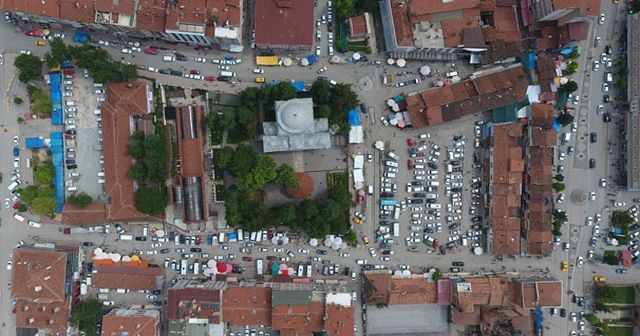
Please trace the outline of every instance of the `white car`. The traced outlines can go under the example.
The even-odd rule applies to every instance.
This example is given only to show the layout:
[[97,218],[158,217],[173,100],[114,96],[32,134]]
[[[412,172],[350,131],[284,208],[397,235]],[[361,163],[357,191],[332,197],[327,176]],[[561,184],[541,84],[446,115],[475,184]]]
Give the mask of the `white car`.
[[18,146],[19,144],[19,138],[18,136],[14,136],[13,138],[13,142],[14,146]]
[[626,203],[621,201],[617,201],[615,202],[614,203],[614,207],[623,207],[627,204]]
[[605,23],[605,14],[600,14],[599,18],[598,19],[598,24],[602,25],[603,24]]
[[579,267],[583,267],[584,265],[584,258],[582,256],[578,256],[576,263],[576,266]]
[[29,50],[20,50],[20,54],[31,55],[31,51]]
[[7,264],[6,269],[8,270],[12,270],[12,261],[8,261]]
[[592,191],[592,192],[589,193],[589,199],[592,201],[596,199],[596,193]]
[[609,92],[609,85],[607,83],[603,83],[602,86],[602,91],[606,93],[607,92]]
[[321,50],[320,46],[316,46],[316,55],[319,56],[321,55]]
[[202,63],[206,63],[206,58],[202,57],[195,57],[194,60],[196,62]]
[[586,217],[585,224],[588,226],[592,226],[594,222],[592,217],[591,216],[587,216],[589,217]]
[[599,185],[600,185],[601,188],[605,188],[607,186],[607,182],[605,178],[601,178],[600,181]]
[[227,71],[231,69],[230,68],[228,65],[218,65],[218,69],[221,70]]
[[122,53],[127,54],[131,54],[132,52],[132,50],[128,48],[122,48],[121,51]]
[[253,69],[253,73],[258,74],[264,74],[264,70],[259,68],[255,68],[257,69]]

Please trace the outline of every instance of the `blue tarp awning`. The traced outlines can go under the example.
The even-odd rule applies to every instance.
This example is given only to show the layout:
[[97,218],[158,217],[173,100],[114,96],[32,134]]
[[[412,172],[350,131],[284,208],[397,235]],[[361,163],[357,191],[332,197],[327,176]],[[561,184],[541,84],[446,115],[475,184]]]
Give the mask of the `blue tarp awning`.
[[562,126],[557,119],[558,118],[554,118],[554,127],[557,133],[560,133],[562,128]]
[[76,42],[83,43],[87,43],[89,40],[89,36],[86,32],[80,31],[76,31],[73,37],[73,41]]
[[307,61],[308,59],[309,64],[313,64],[317,62],[317,56],[312,54],[307,56]]
[[53,181],[55,193],[55,197],[57,205],[56,212],[61,213],[65,200],[64,187],[64,160],[63,137],[63,132],[51,132],[51,143],[50,150],[52,154],[52,161],[54,168],[54,177]]
[[536,70],[535,69],[537,68],[536,63],[536,58],[534,54],[535,53],[529,53],[529,63],[530,69]]
[[305,83],[300,81],[295,81],[297,82],[290,83],[293,88],[294,88],[296,92],[303,92],[305,87]]
[[28,149],[37,149],[45,147],[44,140],[40,138],[35,137],[25,138],[25,147]]
[[357,126],[360,125],[359,115],[358,110],[354,108],[355,109],[351,109],[348,113],[348,121],[349,125],[353,126]]
[[560,54],[563,55],[567,55],[571,54],[574,50],[574,49],[573,45],[572,47],[565,48],[561,50],[560,49]]
[[52,105],[52,114],[51,119],[52,125],[63,125],[63,114],[62,101],[61,82],[62,74],[55,72],[57,73],[50,73],[50,83],[51,81],[50,90],[50,94]]

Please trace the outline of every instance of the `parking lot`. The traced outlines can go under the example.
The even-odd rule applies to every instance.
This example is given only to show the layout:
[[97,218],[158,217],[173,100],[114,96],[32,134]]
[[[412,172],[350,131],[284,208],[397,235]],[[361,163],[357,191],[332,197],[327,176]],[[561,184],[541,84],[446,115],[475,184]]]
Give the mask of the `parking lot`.
[[100,100],[104,99],[104,90],[101,84],[94,84],[87,71],[77,72],[73,69],[65,69],[63,88],[65,123],[65,158],[66,168],[65,185],[67,193],[76,192],[84,192],[95,199],[104,195],[104,177],[99,175],[103,170],[101,116],[99,112]]

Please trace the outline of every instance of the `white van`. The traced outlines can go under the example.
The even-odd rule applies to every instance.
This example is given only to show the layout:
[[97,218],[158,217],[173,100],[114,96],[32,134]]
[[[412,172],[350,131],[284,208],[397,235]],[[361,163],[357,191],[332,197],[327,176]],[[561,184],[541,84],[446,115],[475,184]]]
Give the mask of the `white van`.
[[119,237],[120,240],[129,241],[133,240],[133,235],[129,234],[120,234]]
[[146,225],[143,226],[142,235],[146,237],[147,236],[149,235],[149,227]]
[[27,158],[26,161],[26,166],[27,168],[31,168],[31,158]]
[[227,77],[236,77],[236,73],[235,72],[227,71],[221,71],[220,74],[220,76]]
[[105,175],[105,173],[103,172],[98,172],[97,175],[99,177],[104,177]]
[[76,106],[76,105],[75,101],[66,101],[65,104],[67,106]]
[[435,187],[439,186],[439,181],[428,181],[427,184],[429,186]]
[[394,160],[399,161],[399,157],[395,152],[391,151],[390,151],[386,153],[387,156]]
[[16,181],[13,182],[9,185],[7,189],[10,191],[12,191],[16,189],[19,185],[20,184]]
[[219,243],[221,244],[225,242],[225,234],[224,232],[220,232],[218,238]]
[[607,83],[611,83],[613,81],[613,77],[611,72],[607,72],[605,75],[605,80]]
[[425,205],[427,206],[427,207],[431,209],[441,209],[441,204],[437,203],[430,203]]
[[416,165],[415,165],[414,169],[418,169],[420,170],[425,169],[425,166],[420,164]]
[[562,142],[564,143],[568,143],[571,139],[571,133],[569,132],[565,132],[567,133],[563,133],[563,135]]
[[96,109],[95,111],[94,109],[94,115],[99,116],[97,115],[101,115],[101,111],[100,109]]
[[21,222],[24,222],[25,220],[25,218],[19,214],[17,212],[15,215],[14,213],[14,218],[17,220]]
[[389,178],[396,178],[397,174],[396,176],[396,173],[389,172],[385,172],[384,175],[384,177]]
[[38,228],[42,228],[42,224],[41,223],[30,220],[29,222],[28,220],[28,225],[31,227]]
[[427,199],[435,199],[437,198],[437,194],[426,194],[425,197]]
[[367,188],[367,192],[369,195],[373,195],[374,190],[374,186],[373,185],[369,185]]
[[97,183],[98,182],[100,184],[105,184],[105,179],[98,179]]
[[386,166],[394,167],[398,167],[398,163],[394,161],[388,160],[386,160],[385,163]]
[[175,62],[176,60],[175,56],[171,55],[164,55],[163,57],[163,61],[168,62]]

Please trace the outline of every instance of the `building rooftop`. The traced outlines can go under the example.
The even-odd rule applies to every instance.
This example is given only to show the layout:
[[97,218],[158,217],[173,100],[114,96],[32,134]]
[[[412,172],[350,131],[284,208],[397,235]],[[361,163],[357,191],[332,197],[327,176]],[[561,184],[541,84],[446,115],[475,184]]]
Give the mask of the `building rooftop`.
[[255,41],[257,45],[292,46],[308,46],[310,49],[314,42],[315,21],[314,16],[314,6],[312,1],[276,0],[262,0],[256,2],[255,9]]
[[263,122],[263,127],[264,135],[262,136],[264,152],[271,152],[331,148],[331,142],[327,118],[314,119],[313,106],[312,98],[300,98],[284,101],[275,101],[276,117],[276,122]]
[[166,30],[171,31],[179,30],[182,31],[190,31],[197,34],[202,34],[208,36],[213,36],[215,32],[215,27],[224,27],[228,26],[239,27],[241,17],[240,1],[236,0],[181,0],[177,6],[170,3],[167,7],[166,24]]
[[362,14],[362,15],[351,17],[349,20],[350,32],[351,36],[360,36],[367,35],[368,33],[366,21],[366,14]]
[[527,309],[534,309],[538,307],[559,307],[562,305],[563,289],[562,281],[552,280],[519,280],[512,283],[514,296],[513,302],[520,307]]
[[62,210],[62,222],[74,225],[87,224],[100,224],[106,222],[106,204],[102,203],[94,202],[83,208],[80,208],[70,204],[65,203]]
[[113,309],[102,318],[102,336],[124,335],[139,336],[155,336],[160,335],[160,311],[155,309]]
[[599,16],[600,12],[601,1],[597,0],[554,0],[553,2],[555,11],[556,10],[568,8],[576,8],[580,10],[580,14],[584,16]]
[[391,282],[389,298],[389,304],[430,304],[437,303],[438,299],[438,295],[437,284],[434,282],[429,282],[426,278],[422,277],[423,278],[392,278]]
[[439,88],[430,89],[406,96],[407,108],[410,115],[414,128],[437,125],[441,123],[458,119],[466,115],[486,111],[520,101],[526,96],[528,81],[520,64],[505,68],[500,67],[475,73],[470,79]]
[[260,287],[237,287],[225,289],[223,295],[222,313],[224,323],[228,323],[232,325],[240,326],[249,325],[271,325],[271,311],[272,289]]
[[522,185],[524,168],[523,131],[522,125],[516,123],[512,124],[493,126],[493,143],[492,172],[493,178],[490,185],[490,191],[493,197],[490,207],[490,223],[492,230],[492,254],[497,255],[520,255],[521,196],[523,189]]
[[93,281],[92,285],[97,288],[108,288],[113,289],[122,288],[132,290],[146,290],[151,291],[163,288],[164,272],[161,268],[151,267],[107,266],[93,265],[96,272],[93,276]]
[[209,323],[218,324],[221,322],[221,290],[218,288],[212,288],[205,286],[196,288],[192,287],[188,288],[170,288],[168,291],[168,297],[167,312],[169,320],[180,320],[193,318],[208,319]]
[[150,106],[147,83],[141,81],[133,83],[125,83],[107,84],[106,89],[106,101],[101,105],[103,130],[103,148],[105,160],[105,190],[109,198],[107,205],[107,221],[111,222],[122,221],[157,221],[157,219],[139,212],[135,207],[134,182],[127,176],[132,166],[132,159],[127,150],[134,126],[133,117],[147,115],[150,111]]

